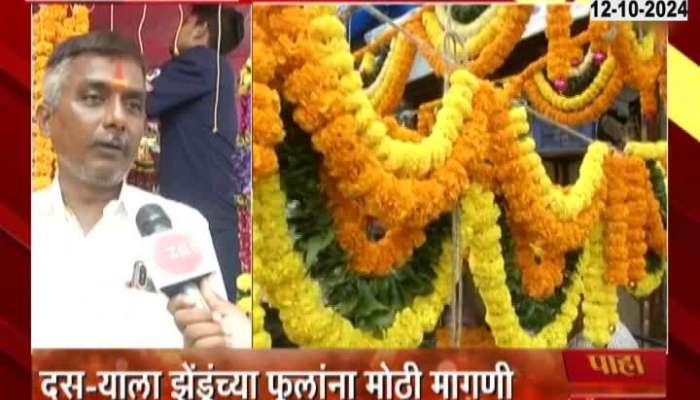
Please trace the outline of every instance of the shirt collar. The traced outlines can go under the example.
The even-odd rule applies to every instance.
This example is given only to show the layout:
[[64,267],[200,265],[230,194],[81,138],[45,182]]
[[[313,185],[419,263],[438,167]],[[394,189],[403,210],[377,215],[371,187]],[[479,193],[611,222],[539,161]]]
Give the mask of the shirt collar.
[[[136,212],[134,208],[135,206],[130,194],[131,190],[130,186],[126,182],[124,178],[118,198],[110,201],[106,205],[103,210],[103,216],[118,213],[123,213],[127,216],[131,215]],[[63,199],[58,178],[58,174],[57,173],[49,188],[49,212],[54,214],[58,213],[62,213],[65,215],[73,215],[73,211],[66,206]]]

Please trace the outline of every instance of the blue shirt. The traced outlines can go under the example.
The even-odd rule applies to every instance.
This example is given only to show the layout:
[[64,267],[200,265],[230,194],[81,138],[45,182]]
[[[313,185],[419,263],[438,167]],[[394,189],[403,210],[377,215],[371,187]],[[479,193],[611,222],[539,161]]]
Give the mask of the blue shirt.
[[173,58],[162,67],[160,75],[152,81],[153,89],[147,98],[147,113],[149,118],[158,117],[161,121],[161,148],[158,179],[161,195],[187,204],[199,210],[207,219],[212,229],[235,228],[237,218],[234,199],[238,185],[235,178],[233,160],[237,134],[237,121],[234,96],[236,92],[236,80],[225,56],[221,56],[218,114],[218,133],[213,133],[214,109],[216,94],[216,51],[200,45],[187,50]]

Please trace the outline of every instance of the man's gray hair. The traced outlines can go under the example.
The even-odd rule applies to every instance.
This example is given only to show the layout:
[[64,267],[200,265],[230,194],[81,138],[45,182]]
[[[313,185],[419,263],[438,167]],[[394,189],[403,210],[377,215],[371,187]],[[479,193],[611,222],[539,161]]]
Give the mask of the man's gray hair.
[[58,105],[62,88],[67,78],[68,78],[69,66],[72,60],[70,59],[65,59],[60,61],[56,66],[48,67],[44,76],[42,89],[43,103],[49,110],[55,109]]
[[62,88],[67,78],[71,61],[79,55],[88,53],[112,57],[127,57],[138,64],[145,77],[145,65],[139,49],[131,39],[114,32],[102,32],[98,31],[72,37],[61,43],[56,47],[48,61],[47,68],[43,83],[43,102],[50,110],[58,105]]

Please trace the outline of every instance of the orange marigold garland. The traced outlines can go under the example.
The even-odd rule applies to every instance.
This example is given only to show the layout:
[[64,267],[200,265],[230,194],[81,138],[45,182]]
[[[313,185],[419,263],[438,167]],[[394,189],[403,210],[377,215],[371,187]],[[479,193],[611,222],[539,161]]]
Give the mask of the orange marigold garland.
[[403,264],[412,254],[413,250],[422,244],[425,240],[425,234],[423,229],[414,227],[398,227],[388,229],[382,238],[374,242],[370,241],[367,237],[367,225],[371,219],[354,200],[345,199],[339,191],[333,179],[327,173],[321,172],[321,184],[328,198],[328,206],[333,213],[337,239],[342,248],[347,251],[351,258],[350,266],[353,271],[364,276],[385,276],[389,274],[397,267]]
[[[489,75],[501,66],[521,38],[533,11],[533,6],[507,6],[503,13],[503,25],[499,27],[498,34],[480,50],[477,57],[468,63],[467,68],[477,76],[482,77]],[[437,52],[428,52],[421,48],[417,49],[431,67],[434,73],[439,76],[443,76],[445,68],[444,63],[439,55],[442,49]],[[432,42],[420,17],[406,26],[409,31],[425,43]],[[425,8],[419,13],[432,12],[432,8]]]
[[573,62],[580,62],[582,58],[582,52],[580,48],[576,46],[570,35],[570,27],[572,23],[572,19],[569,5],[553,5],[547,7],[547,16],[545,33],[548,39],[547,66],[547,76],[554,84],[557,89],[561,92],[565,90],[570,67]]
[[652,48],[652,53],[647,60],[643,51],[634,48],[638,46],[636,35],[633,29],[632,23],[626,22],[621,22],[616,24],[617,32],[612,48],[612,52],[625,72],[625,81],[640,92],[640,99],[644,116],[651,119],[657,112],[656,87],[657,79],[663,63],[660,55]]
[[626,177],[628,190],[628,222],[627,231],[629,280],[632,282],[637,282],[643,279],[646,274],[646,260],[647,246],[645,238],[645,231],[644,227],[648,218],[648,205],[646,197],[647,182],[649,182],[649,172],[643,160],[639,158],[629,158]]
[[394,39],[390,53],[388,58],[385,62],[383,67],[386,71],[377,89],[372,94],[370,99],[374,107],[377,114],[381,116],[392,114],[400,104],[412,68],[414,63],[416,52],[416,46],[408,39],[403,34]]
[[607,206],[604,214],[606,223],[604,232],[605,242],[604,254],[607,266],[605,276],[607,282],[619,285],[628,285],[629,257],[627,243],[629,210],[627,205],[628,189],[626,182],[628,159],[621,156],[612,156],[605,159],[605,168],[608,189],[607,200]]
[[612,103],[624,86],[624,78],[625,71],[621,68],[616,68],[608,83],[600,94],[585,108],[569,112],[562,111],[555,106],[549,103],[539,90],[536,83],[533,79],[526,80],[523,87],[528,99],[536,109],[555,121],[572,126],[578,125],[595,120],[604,112],[609,109]]
[[[590,205],[582,211],[572,220],[562,220],[546,207],[535,180],[534,165],[528,161],[518,145],[518,141],[509,125],[509,118],[505,100],[505,93],[499,92],[496,96],[496,112],[491,114],[492,141],[490,151],[495,168],[495,179],[506,200],[509,220],[519,247],[519,257],[523,271],[523,289],[531,296],[538,298],[547,298],[561,282],[565,252],[581,248],[588,237],[595,223],[599,220],[604,204],[605,190],[600,190],[591,201]],[[534,246],[542,250],[538,256],[526,246]]]
[[477,76],[483,77],[490,74],[503,65],[505,61],[520,40],[524,32],[533,10],[533,6],[505,6],[509,9],[507,9],[503,26],[499,27],[499,33],[494,40],[488,43],[482,50],[477,58],[468,64],[468,69]]

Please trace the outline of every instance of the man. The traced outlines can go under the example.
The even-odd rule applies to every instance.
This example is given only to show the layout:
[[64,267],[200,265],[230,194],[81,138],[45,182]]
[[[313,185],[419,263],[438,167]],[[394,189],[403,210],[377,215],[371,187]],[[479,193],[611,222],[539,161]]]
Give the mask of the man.
[[222,277],[217,273],[202,282],[202,293],[210,309],[196,307],[191,300],[180,296],[170,300],[162,293],[134,288],[131,281],[135,262],[144,258],[141,249],[142,241],[135,222],[135,214],[145,204],[154,203],[160,205],[170,218],[174,229],[181,229],[205,244],[203,251],[215,259],[206,221],[198,212],[185,205],[140,190],[124,182],[136,154],[138,144],[145,129],[145,70],[140,53],[132,42],[114,33],[92,33],[72,38],[57,46],[49,60],[44,80],[43,103],[38,107],[36,116],[42,132],[51,138],[57,155],[58,173],[51,187],[32,194],[32,348],[163,348],[220,346],[232,343],[231,328],[224,332],[222,321],[234,319],[240,330],[237,335],[249,335],[250,325],[237,309],[220,298],[216,293],[223,294]]
[[[243,16],[233,9],[222,8],[220,18],[218,7],[213,5],[195,6],[180,29],[174,48],[175,57],[165,64],[154,80],[147,101],[148,118],[161,118],[161,148],[158,180],[160,192],[163,196],[188,204],[201,212],[207,220],[223,275],[227,277],[225,283],[228,299],[235,298],[235,277],[241,272],[238,256],[237,212],[234,199],[241,182],[236,182],[233,159],[236,149],[237,126],[234,96],[236,80],[225,56],[240,43],[244,36]],[[219,20],[221,20],[221,34],[219,43]]]

